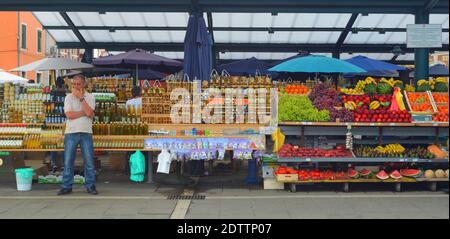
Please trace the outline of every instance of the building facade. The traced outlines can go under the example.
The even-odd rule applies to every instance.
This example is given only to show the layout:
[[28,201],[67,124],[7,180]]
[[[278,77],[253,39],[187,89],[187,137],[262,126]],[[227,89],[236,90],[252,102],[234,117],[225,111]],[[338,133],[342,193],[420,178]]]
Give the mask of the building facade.
[[[42,59],[46,56],[46,45],[45,47],[46,35],[42,26],[31,12],[2,12],[0,15],[0,68],[8,71],[14,68]],[[18,72],[17,74],[28,79],[34,80],[36,82],[41,82],[45,76],[44,77],[44,72]]]

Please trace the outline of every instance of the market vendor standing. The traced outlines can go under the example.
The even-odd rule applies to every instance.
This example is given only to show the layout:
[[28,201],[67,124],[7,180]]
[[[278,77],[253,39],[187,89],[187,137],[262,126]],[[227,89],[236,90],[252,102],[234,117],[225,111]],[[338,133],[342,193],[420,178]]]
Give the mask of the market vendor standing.
[[142,107],[142,99],[141,88],[138,86],[134,86],[132,90],[132,96],[133,98],[127,101],[126,104],[127,109],[130,107],[134,106],[135,109],[137,110],[137,109]]
[[58,195],[70,194],[72,191],[72,187],[74,179],[74,165],[77,146],[80,145],[84,162],[84,167],[85,185],[88,193],[94,195],[98,194],[98,193],[95,187],[95,170],[93,154],[93,146],[92,127],[95,105],[95,99],[93,95],[85,91],[86,83],[84,76],[80,75],[73,76],[72,89],[72,93],[66,96],[64,104],[64,110],[67,118],[64,142],[64,161],[63,184],[62,188],[59,192]]

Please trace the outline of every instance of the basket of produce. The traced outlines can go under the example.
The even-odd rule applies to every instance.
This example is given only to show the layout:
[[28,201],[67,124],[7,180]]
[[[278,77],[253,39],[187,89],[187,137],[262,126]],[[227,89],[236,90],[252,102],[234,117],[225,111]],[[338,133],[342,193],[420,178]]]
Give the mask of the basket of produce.
[[433,116],[433,121],[438,122],[449,122],[449,95],[448,93],[434,92],[428,92],[429,95],[432,101],[432,103],[437,111]]
[[433,120],[433,116],[437,111],[435,107],[432,103],[432,101],[429,95],[429,93],[425,92],[408,92],[404,91],[404,94],[414,122],[430,122]]

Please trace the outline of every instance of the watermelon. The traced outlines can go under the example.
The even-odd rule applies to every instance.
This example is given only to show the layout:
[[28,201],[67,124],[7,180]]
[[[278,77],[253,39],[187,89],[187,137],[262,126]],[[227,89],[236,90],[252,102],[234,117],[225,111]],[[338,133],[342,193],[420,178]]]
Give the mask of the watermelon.
[[401,169],[400,172],[401,175],[405,177],[412,177],[417,178],[422,176],[423,174],[421,170],[417,169]]
[[382,170],[376,174],[376,177],[381,180],[385,180],[389,178],[389,175],[383,170]]
[[437,92],[448,92],[449,89],[448,88],[447,84],[443,82],[437,82],[435,85],[434,91]]
[[416,91],[417,92],[423,92],[430,91],[432,90],[431,86],[427,83],[425,83],[419,86],[417,86]]
[[380,94],[391,94],[393,93],[393,89],[389,84],[385,83],[380,83],[379,85],[378,83],[377,92]]
[[353,169],[349,169],[348,172],[348,177],[356,179],[357,177],[358,179],[360,175],[359,172]]
[[402,178],[402,175],[396,170],[394,171],[390,174],[390,177],[396,180],[398,180]]
[[364,93],[369,94],[375,94],[377,93],[377,89],[376,85],[372,83],[373,84],[370,84],[366,85],[364,89]]
[[370,178],[372,176],[372,172],[371,170],[363,169],[360,173],[361,177],[368,178]]

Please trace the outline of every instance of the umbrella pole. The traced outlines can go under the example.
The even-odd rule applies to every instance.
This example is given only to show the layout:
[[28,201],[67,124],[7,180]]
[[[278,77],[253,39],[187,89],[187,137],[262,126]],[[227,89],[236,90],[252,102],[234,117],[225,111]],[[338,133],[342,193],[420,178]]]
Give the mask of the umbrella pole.
[[136,77],[135,81],[133,85],[136,86],[137,82],[139,81],[138,74],[138,64],[136,64]]

